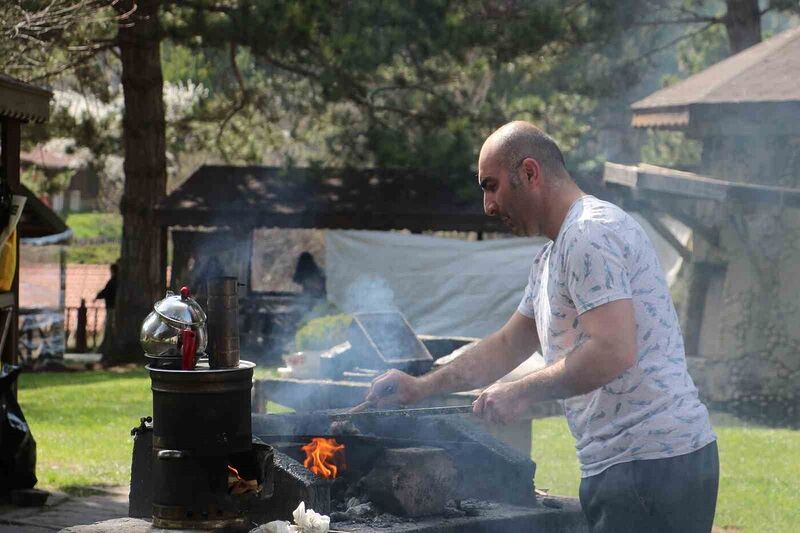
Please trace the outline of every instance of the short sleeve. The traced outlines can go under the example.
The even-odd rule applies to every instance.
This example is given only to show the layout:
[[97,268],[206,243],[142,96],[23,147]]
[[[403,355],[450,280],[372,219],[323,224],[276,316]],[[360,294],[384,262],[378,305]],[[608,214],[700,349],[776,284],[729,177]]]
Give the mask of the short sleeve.
[[576,226],[567,241],[564,260],[565,273],[567,277],[567,290],[575,305],[578,315],[611,301],[631,298],[630,275],[628,267],[628,258],[630,254],[630,246],[624,241],[620,232],[615,232],[610,226],[590,221]]
[[540,267],[545,256],[549,251],[549,245],[542,248],[534,259],[529,275],[529,279],[522,298],[518,306],[517,311],[521,314],[527,317],[535,320],[535,306],[536,296],[538,292],[538,288],[540,276]]
[[523,297],[518,306],[517,311],[521,314],[529,318],[535,319],[534,304],[533,305],[534,297],[534,293],[531,280],[529,281],[524,293]]

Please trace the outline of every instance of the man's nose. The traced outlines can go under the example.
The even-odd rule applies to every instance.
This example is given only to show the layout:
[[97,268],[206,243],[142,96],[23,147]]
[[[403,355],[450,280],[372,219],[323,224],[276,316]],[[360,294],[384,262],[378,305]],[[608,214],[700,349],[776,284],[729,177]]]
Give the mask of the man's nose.
[[494,198],[487,194],[484,194],[484,209],[485,213],[489,216],[496,216],[498,211],[496,202],[495,202]]

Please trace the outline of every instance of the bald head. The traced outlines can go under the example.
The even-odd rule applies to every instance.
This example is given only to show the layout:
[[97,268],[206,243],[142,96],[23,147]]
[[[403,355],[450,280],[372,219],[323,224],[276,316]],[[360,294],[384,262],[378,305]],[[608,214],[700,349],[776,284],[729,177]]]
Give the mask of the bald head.
[[568,176],[566,169],[563,155],[554,140],[544,132],[529,122],[521,121],[514,121],[503,126],[490,135],[484,144],[482,151],[482,156],[495,158],[501,165],[512,173],[517,169],[524,159],[529,157],[535,159],[539,164],[547,177],[558,178]]

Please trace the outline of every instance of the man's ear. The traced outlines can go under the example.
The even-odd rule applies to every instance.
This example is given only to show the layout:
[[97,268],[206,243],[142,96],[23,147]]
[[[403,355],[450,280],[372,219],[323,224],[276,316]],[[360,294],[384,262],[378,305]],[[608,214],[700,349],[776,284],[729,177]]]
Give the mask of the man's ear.
[[527,177],[528,181],[536,185],[540,185],[542,180],[541,167],[539,163],[536,159],[528,157],[524,159],[522,165]]

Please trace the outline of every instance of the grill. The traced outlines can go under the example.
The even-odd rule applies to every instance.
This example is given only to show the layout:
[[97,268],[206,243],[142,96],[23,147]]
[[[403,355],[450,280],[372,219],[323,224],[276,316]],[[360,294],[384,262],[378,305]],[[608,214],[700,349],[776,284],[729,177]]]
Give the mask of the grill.
[[[586,527],[577,501],[553,498],[537,498],[534,489],[535,463],[527,456],[497,440],[479,426],[465,407],[352,412],[334,410],[282,415],[251,414],[251,393],[254,364],[245,360],[229,368],[216,368],[201,360],[194,370],[181,370],[156,364],[148,365],[153,391],[153,417],[135,427],[129,515],[138,518],[151,518],[158,528],[246,530],[275,519],[289,520],[299,504],[331,517],[334,530],[364,533],[454,533],[522,531],[584,532]],[[398,313],[357,314],[349,335],[353,355],[372,368],[397,366],[424,373],[433,359]],[[328,464],[312,464],[312,443],[318,455],[327,448],[333,449],[335,470]],[[219,333],[211,338],[223,339],[226,335]]]

